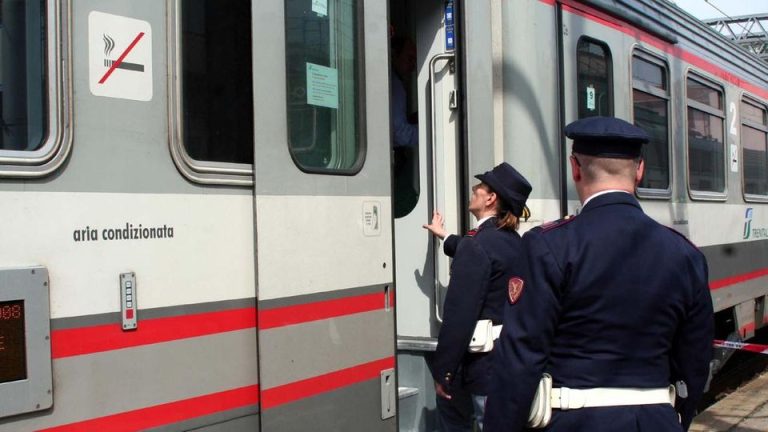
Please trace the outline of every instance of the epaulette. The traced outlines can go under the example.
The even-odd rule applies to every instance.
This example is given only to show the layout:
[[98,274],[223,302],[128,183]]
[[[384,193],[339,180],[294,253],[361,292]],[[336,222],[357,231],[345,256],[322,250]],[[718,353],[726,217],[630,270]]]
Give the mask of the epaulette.
[[680,232],[673,228],[665,225],[661,225],[679,236],[683,239],[690,245],[697,250],[699,250],[698,246],[695,245],[690,239]]
[[548,222],[542,225],[541,226],[541,232],[546,232],[558,227],[562,226],[574,220],[576,216],[572,215],[568,215],[563,218],[554,221]]

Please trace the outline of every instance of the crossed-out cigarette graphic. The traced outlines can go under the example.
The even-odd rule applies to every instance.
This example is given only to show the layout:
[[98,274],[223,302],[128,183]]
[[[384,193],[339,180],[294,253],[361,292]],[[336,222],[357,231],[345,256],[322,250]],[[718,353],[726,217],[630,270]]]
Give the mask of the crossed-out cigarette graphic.
[[[115,43],[113,39],[108,35],[104,34],[103,38],[105,46],[104,51],[105,56],[104,63],[104,67],[112,67],[117,60],[109,59],[111,53],[115,47]],[[131,63],[122,61],[113,68],[133,71],[144,72],[144,65],[135,63]]]

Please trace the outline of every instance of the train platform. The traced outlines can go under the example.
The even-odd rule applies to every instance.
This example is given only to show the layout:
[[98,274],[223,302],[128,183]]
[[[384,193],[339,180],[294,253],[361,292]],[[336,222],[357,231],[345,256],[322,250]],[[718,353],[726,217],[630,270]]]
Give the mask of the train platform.
[[691,432],[763,432],[768,431],[768,371],[763,373],[702,412],[694,420],[689,430]]

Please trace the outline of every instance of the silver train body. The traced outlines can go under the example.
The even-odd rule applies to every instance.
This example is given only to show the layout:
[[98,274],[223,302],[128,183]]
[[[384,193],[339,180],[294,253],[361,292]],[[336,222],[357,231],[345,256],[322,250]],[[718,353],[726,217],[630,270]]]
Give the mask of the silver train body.
[[[578,200],[569,180],[563,125],[584,115],[615,115],[652,129],[649,179],[637,193],[645,210],[664,224],[682,232],[707,255],[720,336],[748,338],[767,321],[768,269],[768,67],[665,1],[538,0],[484,1],[265,0],[232,2],[177,0],[2,1],[0,204],[0,431],[149,430],[262,431],[434,431],[434,393],[425,358],[435,347],[450,264],[423,228],[435,208],[444,212],[449,230],[460,233],[472,225],[465,205],[474,175],[505,159],[519,169],[535,187],[529,203],[533,216],[522,230],[578,211]],[[419,146],[392,152],[390,45],[393,31],[416,42],[416,69],[407,88],[409,110],[418,114]]]

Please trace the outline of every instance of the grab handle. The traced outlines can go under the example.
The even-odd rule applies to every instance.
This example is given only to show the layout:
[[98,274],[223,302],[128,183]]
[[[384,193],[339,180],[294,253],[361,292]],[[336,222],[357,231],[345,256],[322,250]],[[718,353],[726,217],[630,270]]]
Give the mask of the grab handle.
[[[430,128],[430,148],[431,154],[430,175],[432,183],[430,206],[428,210],[428,221],[437,207],[438,187],[436,172],[437,163],[436,159],[437,147],[435,128],[437,115],[435,107],[436,81],[436,67],[438,62],[447,60],[450,67],[455,60],[455,53],[441,53],[432,57],[429,63],[430,99],[429,98],[431,119]],[[443,320],[440,311],[440,285],[438,269],[439,267],[439,245],[440,241],[437,237],[433,237],[432,243],[434,278],[435,317],[438,322],[442,324]]]

